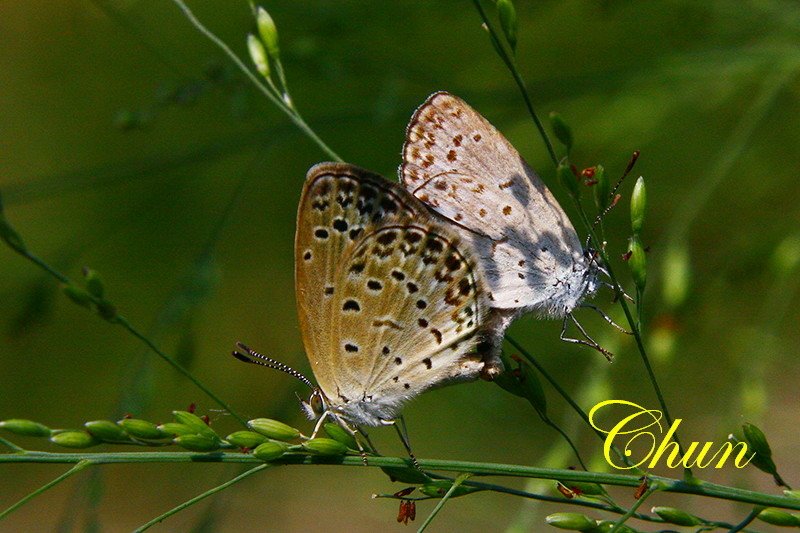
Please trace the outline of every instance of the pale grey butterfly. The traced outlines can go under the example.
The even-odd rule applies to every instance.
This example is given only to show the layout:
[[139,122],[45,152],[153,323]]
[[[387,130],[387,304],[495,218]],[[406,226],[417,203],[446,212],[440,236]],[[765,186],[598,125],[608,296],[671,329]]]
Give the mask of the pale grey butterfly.
[[[589,337],[571,312],[599,287],[598,272],[602,270],[591,252],[584,249],[574,228],[563,210],[543,182],[506,138],[483,117],[461,99],[446,92],[436,92],[413,115],[407,128],[402,164],[399,170],[401,182],[408,191],[436,212],[475,236],[481,264],[486,276],[491,306],[503,318],[502,329],[522,313],[533,311],[547,317],[564,318],[561,339],[586,345],[610,355]],[[587,340],[565,338],[564,333],[569,319],[573,321]],[[482,238],[489,238],[490,245],[486,245]]]
[[484,274],[475,261],[475,251],[471,242],[464,241],[448,222],[443,221],[399,185],[350,164],[321,163],[309,170],[299,204],[295,245],[295,288],[302,338],[318,387],[289,367],[240,345],[247,354],[236,352],[237,358],[288,372],[314,389],[309,402],[302,402],[310,417],[319,419],[314,435],[323,421],[330,418],[352,432],[357,426],[393,425],[405,403],[427,389],[484,377],[489,379],[502,370],[497,343],[500,333],[493,330]]

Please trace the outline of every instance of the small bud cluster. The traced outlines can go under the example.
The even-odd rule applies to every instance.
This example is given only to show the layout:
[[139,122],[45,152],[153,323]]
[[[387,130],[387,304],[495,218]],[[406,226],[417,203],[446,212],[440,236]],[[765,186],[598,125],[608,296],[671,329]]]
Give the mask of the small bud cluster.
[[[288,108],[293,109],[292,101],[288,91],[283,66],[281,60],[277,27],[273,19],[267,10],[262,7],[258,7],[255,12],[257,34],[249,34],[247,38],[247,45],[250,58],[257,71],[267,82],[269,88]],[[273,69],[277,76],[277,80],[273,80]]]
[[173,410],[173,421],[157,424],[147,420],[127,416],[116,422],[108,420],[87,421],[82,429],[52,429],[38,422],[22,419],[11,419],[0,421],[0,428],[14,434],[29,437],[45,437],[58,446],[69,448],[86,448],[102,444],[119,444],[149,446],[163,446],[171,443],[193,452],[212,452],[225,449],[238,449],[245,452],[252,452],[256,458],[266,461],[275,461],[290,452],[329,457],[357,453],[358,444],[353,435],[337,424],[329,423],[324,426],[329,437],[306,438],[297,429],[277,420],[261,418],[248,421],[249,430],[235,431],[223,439],[210,426],[206,417],[201,417],[190,411]]
[[109,301],[105,297],[105,291],[104,286],[99,274],[94,270],[84,266],[82,271],[84,278],[84,287],[80,287],[72,282],[63,285],[62,290],[65,295],[76,304],[86,308],[94,310],[100,317],[110,322],[116,322],[118,318],[118,313],[116,307]]

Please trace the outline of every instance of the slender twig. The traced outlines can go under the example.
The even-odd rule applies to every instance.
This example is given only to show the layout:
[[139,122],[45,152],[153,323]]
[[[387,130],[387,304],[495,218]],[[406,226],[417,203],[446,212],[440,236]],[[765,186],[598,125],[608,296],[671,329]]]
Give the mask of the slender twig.
[[328,146],[309,126],[293,106],[289,106],[277,95],[272,93],[252,72],[231,49],[229,46],[199,21],[189,7],[181,0],[172,0],[196,29],[221,49],[224,53],[250,81],[254,84],[256,88],[289,117],[292,122],[299,128],[330,157],[337,161],[342,161],[341,157]]
[[660,489],[657,483],[653,483],[627,512],[620,517],[615,523],[609,533],[614,533],[620,529],[626,521],[635,515],[638,509],[648,498],[652,493]]
[[[555,379],[538,361],[535,357],[510,335],[506,335],[505,339],[516,348],[525,359],[536,368],[579,416],[587,425],[601,440],[605,441],[605,435],[601,432],[592,426],[587,413],[581,408],[569,394]],[[630,466],[632,464],[629,458],[622,454],[616,446],[612,445],[612,449],[617,455],[621,461]]]
[[420,526],[418,529],[418,533],[423,533],[427,528],[446,503],[455,492],[460,485],[464,483],[472,474],[467,473],[463,474],[460,474],[453,482],[449,489],[437,504],[426,519]]
[[558,157],[543,125],[535,111],[524,80],[520,74],[513,56],[509,54],[489,20],[479,0],[472,0],[483,21],[488,31],[495,48],[512,75],[522,94],[526,107],[534,122],[545,145],[551,159],[556,167],[558,164]]
[[[462,485],[493,492],[510,495],[543,502],[594,509],[620,515],[625,514],[629,510],[622,507],[596,501],[581,497],[569,499],[562,497],[546,495],[478,481],[469,480],[462,483]],[[641,520],[654,523],[667,523],[664,519],[657,516],[640,513],[634,513],[631,517]],[[729,523],[722,521],[707,520],[700,518],[707,525],[728,529],[735,526]],[[453,481],[453,478],[431,474],[431,477]],[[394,495],[381,496],[400,499]],[[414,498],[418,501],[431,498],[425,498]]]
[[81,459],[71,469],[27,495],[5,510],[0,515],[0,521],[8,515],[29,501],[58,484],[92,464],[92,462],[85,459]]
[[[649,380],[653,388],[666,421],[669,426],[673,425],[673,419],[670,413],[665,399],[646,351],[638,322],[632,313],[624,296],[624,292],[614,273],[614,271],[606,251],[603,246],[597,246],[597,251],[610,278],[619,304],[622,308],[632,332],[639,353],[648,375]],[[580,200],[576,198],[575,204],[582,221],[590,236],[592,242],[599,243],[598,237],[583,208]],[[685,456],[685,452],[676,430],[673,435],[681,456]],[[689,480],[694,477],[691,468],[684,467],[685,479]]]
[[25,451],[24,449],[17,445],[12,442],[0,437],[0,444],[1,444],[11,449],[13,452],[18,453],[24,453]]
[[[121,326],[147,346],[162,359],[190,381],[241,423],[246,425],[246,419],[233,410],[231,406],[215,393],[175,359],[161,350],[156,344],[134,326],[123,315],[117,315],[112,322]],[[25,249],[10,248],[20,255],[38,266],[63,284],[72,285],[72,281],[66,276],[35,255]],[[97,298],[87,293],[88,297],[96,304],[100,303]]]
[[253,468],[226,482],[210,489],[197,496],[186,501],[164,513],[156,517],[134,530],[135,533],[140,533],[159,523],[173,515],[201,501],[206,498],[215,494],[227,488],[252,475],[269,468],[271,464],[263,464]]
[[739,523],[729,529],[729,533],[736,533],[744,530],[744,528],[754,521],[763,509],[763,506],[757,506],[751,510],[745,518]]
[[[194,453],[188,452],[168,452],[58,453],[30,451],[23,454],[0,454],[0,463],[76,463],[86,459],[95,464],[152,463],[225,463],[253,464],[260,461],[251,455],[233,452]],[[564,482],[584,482],[615,486],[638,487],[641,483],[640,476],[614,473],[590,472],[576,470],[544,468],[521,465],[430,459],[420,459],[419,464],[425,470],[471,473],[480,476],[494,476],[560,480]],[[659,476],[650,476],[651,482],[660,482],[662,491],[667,492],[698,495],[732,501],[796,510],[800,510],[800,499],[761,493],[707,482],[691,483],[678,479]],[[270,464],[279,465],[317,465],[324,464],[354,466],[364,466],[362,458],[357,455],[333,458],[315,457],[290,453]],[[411,468],[408,459],[389,457],[376,457],[370,456],[367,467],[398,467]]]

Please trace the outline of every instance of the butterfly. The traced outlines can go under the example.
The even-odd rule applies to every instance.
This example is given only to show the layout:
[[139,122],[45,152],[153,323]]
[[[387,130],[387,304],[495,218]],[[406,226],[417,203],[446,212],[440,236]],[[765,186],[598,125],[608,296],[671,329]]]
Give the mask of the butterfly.
[[396,183],[352,165],[340,163],[321,163],[309,169],[299,204],[295,245],[295,285],[300,327],[307,355],[318,385],[287,366],[239,345],[250,357],[235,353],[240,359],[277,368],[297,377],[313,388],[310,400],[302,403],[309,417],[322,421],[330,417],[345,427],[392,425],[406,402],[428,389],[484,377],[489,379],[502,370],[497,347],[498,334],[493,328],[483,272],[475,260],[475,252],[470,242],[462,240],[458,232]]
[[[503,327],[522,314],[533,311],[546,317],[564,318],[563,339],[591,346],[604,352],[585,332],[570,313],[599,287],[598,272],[602,271],[590,250],[585,250],[570,220],[545,184],[504,136],[482,116],[461,99],[446,92],[437,92],[430,96],[416,111],[408,124],[399,172],[401,183],[410,193],[437,213],[474,235],[489,292],[490,305],[504,320]],[[568,316],[591,342],[564,338]]]

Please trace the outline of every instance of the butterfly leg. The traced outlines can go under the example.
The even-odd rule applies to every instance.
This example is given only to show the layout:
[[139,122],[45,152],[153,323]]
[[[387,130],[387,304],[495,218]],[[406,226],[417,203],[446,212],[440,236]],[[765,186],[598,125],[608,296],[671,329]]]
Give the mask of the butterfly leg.
[[[603,348],[595,341],[588,334],[582,326],[570,312],[564,317],[561,333],[559,338],[563,341],[586,346],[596,350],[603,354],[610,363],[613,359],[613,354],[609,351]],[[568,324],[568,320],[570,320],[574,323],[586,340],[567,337],[565,335]]]
[[386,425],[392,425],[396,430],[400,439],[404,446],[414,467],[419,471],[423,472],[410,446],[408,438],[407,429],[403,417],[399,416],[396,420],[382,421]]
[[315,438],[317,434],[328,417],[330,417],[338,423],[337,419],[331,411],[326,410],[319,418],[311,435],[309,439]]
[[[617,287],[613,284],[608,281],[604,280],[600,280],[600,283],[604,286],[610,289],[615,295],[615,300],[616,302]],[[627,294],[620,285],[619,292],[624,298],[632,303],[636,303],[635,302],[634,298]],[[606,269],[599,265],[598,269],[601,273],[610,279],[610,275]]]
[[623,333],[628,335],[632,335],[632,332],[625,329],[621,326],[614,322],[604,311],[597,307],[591,304],[585,303],[581,303],[579,307],[591,309],[598,313],[599,315],[613,327]]
[[360,432],[369,448],[369,451],[374,454],[378,454],[378,453],[377,449],[364,429],[358,426],[357,431]]

